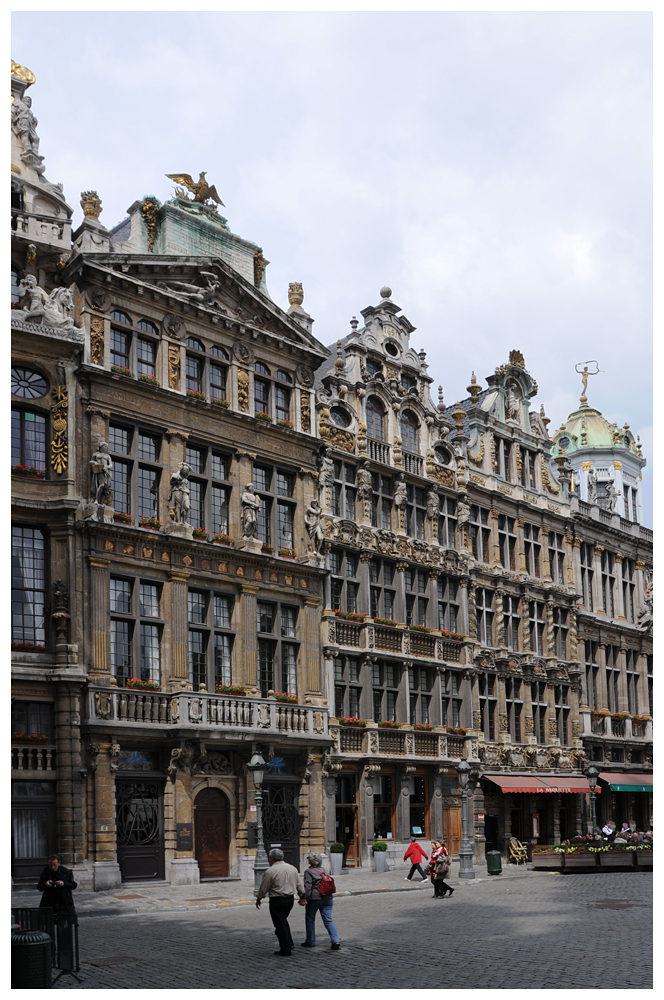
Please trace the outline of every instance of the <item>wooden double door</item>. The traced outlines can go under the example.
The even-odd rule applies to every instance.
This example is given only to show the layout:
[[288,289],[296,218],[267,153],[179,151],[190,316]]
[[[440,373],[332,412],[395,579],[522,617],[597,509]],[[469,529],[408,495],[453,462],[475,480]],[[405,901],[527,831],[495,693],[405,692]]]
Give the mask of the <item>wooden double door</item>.
[[218,788],[205,788],[198,793],[194,802],[195,855],[198,862],[201,878],[214,878],[227,877],[229,873],[229,846],[230,838],[229,805],[227,798]]

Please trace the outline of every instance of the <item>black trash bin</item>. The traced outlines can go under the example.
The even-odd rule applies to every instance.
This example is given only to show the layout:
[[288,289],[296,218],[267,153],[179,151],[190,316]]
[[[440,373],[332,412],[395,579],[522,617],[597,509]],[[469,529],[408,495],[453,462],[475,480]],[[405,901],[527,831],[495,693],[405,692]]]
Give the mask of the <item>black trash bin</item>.
[[12,962],[11,979],[11,989],[36,989],[51,988],[51,950],[52,942],[50,936],[43,931],[35,930],[12,932],[11,941],[11,958]]
[[498,875],[502,873],[502,861],[500,852],[496,850],[486,852],[487,871],[489,875]]

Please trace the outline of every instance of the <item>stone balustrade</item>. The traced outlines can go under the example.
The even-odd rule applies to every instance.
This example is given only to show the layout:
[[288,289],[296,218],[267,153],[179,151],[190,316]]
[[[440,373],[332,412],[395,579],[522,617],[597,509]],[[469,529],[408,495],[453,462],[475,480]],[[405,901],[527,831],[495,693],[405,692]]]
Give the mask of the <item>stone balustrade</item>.
[[156,727],[185,727],[254,731],[262,737],[277,733],[314,738],[327,736],[327,708],[286,703],[270,698],[265,699],[232,695],[197,692],[162,693],[132,689],[116,689],[90,687],[88,693],[88,718],[89,722]]
[[50,216],[13,209],[11,221],[12,230],[29,239],[57,246],[61,246],[69,252],[71,249],[71,222],[67,218],[57,219]]
[[377,755],[384,756],[425,758],[430,759],[460,759],[466,756],[464,746],[468,738],[434,731],[417,731],[407,730],[337,726],[331,725],[330,734],[334,742],[334,753],[353,754],[365,756]]
[[11,748],[11,765],[12,771],[29,772],[56,772],[56,750],[55,746],[33,745],[27,744],[14,744]]
[[353,649],[374,650],[409,657],[419,658],[449,663],[458,663],[465,662],[464,643],[447,639],[437,631],[421,632],[401,625],[396,627],[377,624],[373,619],[368,618],[363,622],[352,622],[327,614],[324,619],[324,643]]

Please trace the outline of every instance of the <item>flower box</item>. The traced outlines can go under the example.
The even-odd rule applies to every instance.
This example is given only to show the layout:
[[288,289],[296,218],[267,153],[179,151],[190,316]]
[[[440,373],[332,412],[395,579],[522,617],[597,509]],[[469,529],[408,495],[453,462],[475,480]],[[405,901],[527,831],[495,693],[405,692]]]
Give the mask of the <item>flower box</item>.
[[634,856],[634,860],[637,867],[653,867],[653,850],[644,849],[633,851]]
[[396,729],[401,729],[401,723],[396,721],[386,720],[382,720],[377,723],[379,728]]
[[204,529],[199,527],[193,530],[193,537],[198,540],[209,541],[209,533]]
[[21,652],[36,652],[38,653],[46,651],[44,644],[38,644],[27,641],[11,641],[11,650]]
[[273,554],[274,552],[274,546],[269,544],[265,544],[261,546],[261,551],[266,554]]
[[153,691],[160,691],[160,684],[151,681],[147,681],[139,678],[129,678],[124,685],[126,689],[131,689]]
[[597,856],[600,868],[610,869],[623,868],[632,868],[634,865],[632,854],[637,852],[610,851],[608,852],[597,852]]
[[207,402],[207,398],[205,394],[199,391],[189,389],[186,393],[187,398],[203,402]]
[[445,728],[447,733],[450,735],[465,736],[467,732],[467,729],[463,727],[446,726]]
[[46,476],[46,470],[27,466],[20,464],[11,466],[11,474],[31,479],[44,480]]
[[263,412],[259,412],[255,414],[256,418],[264,421],[269,423],[273,423],[273,417],[267,413]]
[[162,527],[162,523],[158,519],[154,518],[149,518],[141,517],[139,523],[139,527],[146,528],[151,530],[160,531]]
[[441,628],[440,633],[442,637],[448,640],[459,642],[465,641],[466,635],[442,629]]
[[46,744],[48,741],[48,736],[35,733],[31,734],[21,732],[21,733],[14,732],[12,735],[12,742],[35,744]]
[[606,717],[612,715],[608,709],[598,709],[600,710],[592,709],[591,712],[591,716],[596,717]]
[[542,852],[536,853],[533,848],[532,859],[533,869],[562,869],[564,864],[564,855],[552,851],[548,852]]
[[597,865],[596,858],[597,856],[587,851],[583,852],[566,853],[563,855],[564,859],[564,866],[565,870],[569,870],[591,868],[595,869]]
[[646,723],[650,721],[652,717],[648,714],[641,714],[639,715],[634,715],[631,717],[633,722],[640,723]]
[[229,546],[233,546],[233,540],[227,535],[223,533],[220,533],[213,536],[212,541],[217,544]]
[[124,377],[134,379],[135,377],[135,373],[129,369],[123,366],[111,365],[111,371],[116,374],[120,375]]
[[234,694],[244,696],[246,695],[246,689],[244,686],[234,685],[216,684],[215,688],[215,692],[219,694]]
[[230,408],[230,402],[227,400],[213,397],[211,400],[212,405],[220,406],[224,408]]
[[133,516],[129,514],[122,512],[115,512],[113,516],[114,521],[121,523],[130,525],[133,524]]
[[418,731],[433,731],[434,726],[430,724],[420,723],[413,723],[413,730]]
[[366,726],[366,721],[358,717],[340,717],[336,720],[340,726],[346,727],[365,728]]
[[139,374],[138,379],[140,381],[160,388],[160,382],[156,377],[143,374]]
[[293,704],[297,704],[298,700],[296,696],[292,694],[288,693],[280,692],[274,692],[273,696],[277,701],[282,702]]
[[611,719],[615,721],[623,721],[631,718],[631,713],[627,712],[620,712],[611,714]]
[[429,633],[432,631],[429,627],[420,625],[411,625],[409,627],[411,631],[415,631]]
[[392,627],[397,627],[398,623],[392,619],[382,618],[374,618],[374,623],[381,626]]
[[278,420],[277,422],[278,426],[285,427],[290,429],[294,429],[294,425],[292,421],[288,420]]
[[279,557],[291,559],[295,559],[296,555],[295,550],[288,548],[279,548],[278,553]]
[[365,615],[356,613],[349,613],[338,610],[335,610],[336,617],[349,621],[354,622],[365,622]]

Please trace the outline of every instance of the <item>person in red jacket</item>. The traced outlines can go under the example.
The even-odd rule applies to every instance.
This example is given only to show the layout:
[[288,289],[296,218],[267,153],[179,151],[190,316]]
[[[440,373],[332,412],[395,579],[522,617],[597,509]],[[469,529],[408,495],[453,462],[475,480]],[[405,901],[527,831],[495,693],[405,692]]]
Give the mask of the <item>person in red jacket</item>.
[[416,870],[420,873],[423,882],[429,880],[420,864],[422,857],[428,860],[428,856],[422,847],[418,842],[416,836],[411,836],[411,842],[404,855],[404,861],[411,858],[411,868],[409,874],[405,880],[411,880]]

